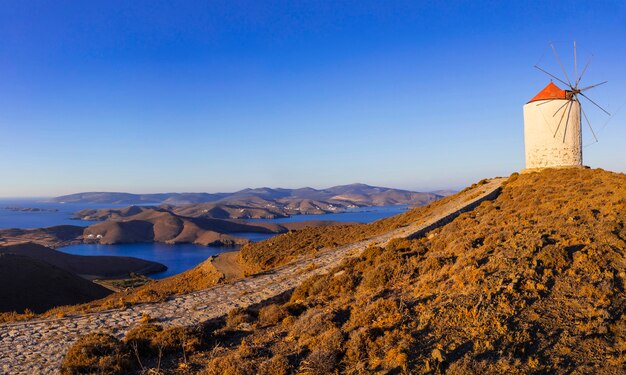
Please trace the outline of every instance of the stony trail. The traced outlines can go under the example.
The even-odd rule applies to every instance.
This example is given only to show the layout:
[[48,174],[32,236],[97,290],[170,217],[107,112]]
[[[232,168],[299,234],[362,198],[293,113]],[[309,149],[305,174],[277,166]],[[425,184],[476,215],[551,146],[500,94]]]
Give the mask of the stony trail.
[[299,260],[272,271],[191,293],[174,297],[164,302],[134,305],[123,310],[113,310],[49,319],[0,324],[0,374],[58,374],[65,351],[82,335],[97,331],[105,331],[120,337],[140,322],[142,315],[146,314],[165,326],[188,326],[222,316],[235,307],[245,307],[262,302],[292,289],[311,276],[327,272],[347,257],[359,255],[362,250],[371,245],[384,245],[392,239],[418,237],[449,222],[461,213],[471,210],[483,201],[495,199],[505,178],[497,178],[464,193],[418,223],[406,226],[376,237],[322,252],[314,257]]

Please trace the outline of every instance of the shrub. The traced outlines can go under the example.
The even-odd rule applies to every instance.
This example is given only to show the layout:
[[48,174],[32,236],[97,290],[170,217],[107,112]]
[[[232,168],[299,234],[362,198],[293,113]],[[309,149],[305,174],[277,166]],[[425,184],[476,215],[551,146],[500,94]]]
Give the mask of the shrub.
[[236,329],[240,328],[240,326],[244,324],[253,322],[255,319],[254,315],[247,309],[243,308],[235,308],[228,312],[226,320],[226,324],[227,328],[232,329]]
[[343,345],[345,340],[344,335],[340,329],[334,327],[318,335],[313,339],[308,342],[308,348],[312,350],[318,350],[326,352],[338,352],[342,351]]
[[200,330],[186,327],[173,327],[162,330],[152,339],[152,345],[160,349],[165,353],[170,353],[184,351],[184,353],[192,353],[197,351],[203,343],[204,339],[202,332]]
[[127,332],[124,341],[133,351],[137,350],[137,354],[142,356],[157,353],[159,349],[155,340],[159,334],[163,331],[163,328],[159,325],[149,323],[145,324],[142,324],[134,328]]
[[211,375],[221,375],[225,374],[234,375],[246,375],[255,374],[257,371],[257,367],[253,360],[247,359],[242,357],[236,352],[230,352],[228,354],[211,359],[207,364],[205,371],[206,374]]
[[392,265],[386,264],[381,264],[369,272],[366,272],[360,285],[363,287],[371,289],[375,289],[387,287],[389,283],[394,277],[394,269]]
[[327,286],[329,282],[329,275],[316,275],[306,280],[299,286],[295,289],[291,296],[291,302],[297,303],[297,302],[305,300],[309,297],[312,296],[320,295]]
[[118,373],[130,368],[129,354],[125,353],[123,344],[117,339],[110,335],[102,333],[93,333],[82,337],[74,344],[70,348],[67,353],[62,364],[61,369],[61,374],[80,374],[103,373]]
[[292,373],[293,369],[288,360],[285,356],[280,355],[276,355],[269,359],[260,363],[258,369],[258,375],[286,375]]
[[308,340],[336,327],[331,313],[317,308],[311,308],[302,314],[290,330],[290,336],[296,338],[300,339],[301,344],[305,344]]
[[301,364],[299,373],[309,375],[322,375],[331,374],[335,372],[338,363],[337,358],[338,356],[336,351],[327,351],[315,350],[309,354],[305,360]]
[[259,312],[259,323],[263,326],[274,325],[282,321],[288,315],[285,307],[281,305],[272,304],[262,308]]

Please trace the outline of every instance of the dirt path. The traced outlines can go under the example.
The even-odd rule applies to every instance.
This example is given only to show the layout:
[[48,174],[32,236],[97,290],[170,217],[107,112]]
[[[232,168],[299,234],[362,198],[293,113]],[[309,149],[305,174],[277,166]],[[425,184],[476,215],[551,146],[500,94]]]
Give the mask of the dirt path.
[[[140,323],[143,314],[147,314],[165,326],[182,326],[195,324],[224,315],[234,307],[245,307],[259,303],[292,289],[311,276],[327,272],[346,257],[359,255],[364,248],[371,245],[383,246],[393,238],[410,238],[423,235],[427,232],[450,221],[461,213],[472,209],[485,200],[495,198],[504,179],[494,179],[489,182],[466,192],[444,206],[420,224],[409,225],[377,237],[322,252],[313,258],[302,259],[267,273],[237,280],[192,293],[175,297],[165,302],[136,305],[124,310],[113,310],[54,319],[0,324],[0,374],[45,374],[58,373],[63,356],[69,347],[79,336],[96,331],[106,331],[121,338],[131,328]],[[232,265],[232,255],[228,255],[218,262],[228,270],[231,276],[236,277],[238,271]]]

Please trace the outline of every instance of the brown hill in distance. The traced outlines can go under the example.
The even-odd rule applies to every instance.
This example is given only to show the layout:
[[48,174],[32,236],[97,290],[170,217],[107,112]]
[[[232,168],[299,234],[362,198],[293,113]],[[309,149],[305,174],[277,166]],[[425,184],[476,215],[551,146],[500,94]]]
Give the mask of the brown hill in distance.
[[112,219],[89,226],[84,231],[83,238],[88,241],[92,241],[104,244],[155,242],[160,242],[172,244],[181,243],[194,243],[206,246],[211,245],[234,245],[248,243],[246,240],[217,231],[210,227],[208,222],[184,218],[169,212],[157,211],[146,211],[118,220]]
[[237,233],[284,233],[294,229],[301,229],[307,227],[323,227],[338,224],[331,221],[309,221],[298,223],[288,223],[278,224],[261,222],[251,223],[243,221],[208,218],[196,218],[181,216],[160,207],[130,207],[119,210],[99,210],[94,215],[101,217],[108,217],[106,221],[89,226],[84,230],[83,237],[84,241],[105,244],[149,242],[160,242],[172,244],[181,243],[193,243],[205,246],[218,245],[241,245],[249,242],[246,238],[237,237]]
[[74,218],[77,219],[92,221],[104,221],[110,219],[119,220],[146,212],[152,213],[159,212],[166,212],[170,211],[166,208],[154,206],[127,206],[129,207],[120,208],[90,209],[86,209],[78,211],[74,213]]
[[312,215],[317,214],[336,213],[345,211],[353,203],[320,201],[316,200],[295,198],[290,198],[275,200],[268,200],[257,197],[239,198],[217,203],[206,203],[180,206],[171,208],[173,212],[184,216],[195,217],[224,218],[222,219],[271,219],[288,217],[294,215],[307,214]]
[[[403,190],[375,187],[362,184],[354,184],[319,190],[310,188],[294,189],[273,189],[269,188],[245,189],[209,202],[186,204],[186,202],[167,199],[159,207],[151,206],[134,206],[118,209],[87,209],[76,212],[74,216],[76,219],[102,221],[106,220],[127,221],[129,217],[147,212],[170,212],[177,215],[192,218],[233,219],[269,219],[289,217],[293,215],[339,213],[355,207],[394,205],[408,204],[414,207],[423,205],[440,198],[438,194],[413,192]],[[127,241],[141,242],[150,241],[149,227],[136,227],[143,224],[121,224],[116,228],[111,228],[106,232],[125,233],[134,233]],[[211,234],[198,243],[229,243],[235,240]],[[87,195],[77,194],[74,198],[79,199]],[[72,200],[67,197],[61,197],[57,200]],[[102,194],[95,195],[100,199]],[[114,237],[120,237],[117,233]]]
[[219,200],[229,194],[221,194],[193,193],[189,194],[183,193],[169,193],[147,194],[137,194],[118,192],[85,192],[62,196],[54,198],[50,201],[62,203],[81,203],[104,204],[158,204],[170,200],[175,201],[176,197],[180,197],[185,201],[192,199],[191,203],[204,202],[208,201]]
[[126,277],[132,273],[145,275],[152,273],[165,271],[167,268],[162,264],[137,258],[117,256],[84,256],[68,254],[40,245],[32,243],[23,243],[21,244],[6,246],[0,246],[0,254],[11,254],[23,256],[42,261],[51,265],[80,276],[92,279],[114,278],[119,277]]
[[172,206],[172,211],[180,215],[192,217],[199,217],[229,219],[269,219],[287,217],[294,212],[289,212],[280,204],[275,201],[257,197],[251,197],[247,198],[231,199],[221,202],[196,204],[177,206]]
[[306,199],[291,199],[286,202],[267,200],[257,197],[231,199],[227,202],[205,203],[176,206],[164,204],[158,207],[152,206],[133,206],[117,209],[86,209],[78,211],[74,214],[74,218],[83,220],[100,221],[111,219],[118,220],[145,212],[171,212],[181,216],[197,218],[238,219],[267,219],[282,218],[300,214],[318,214],[342,212],[349,206],[345,204],[336,204],[320,201],[313,201]]
[[25,256],[10,254],[0,254],[0,300],[0,312],[14,311],[21,313],[28,309],[36,313],[45,311],[53,307],[63,305],[71,305],[86,302],[105,297],[113,292],[107,289],[66,271],[39,260]]

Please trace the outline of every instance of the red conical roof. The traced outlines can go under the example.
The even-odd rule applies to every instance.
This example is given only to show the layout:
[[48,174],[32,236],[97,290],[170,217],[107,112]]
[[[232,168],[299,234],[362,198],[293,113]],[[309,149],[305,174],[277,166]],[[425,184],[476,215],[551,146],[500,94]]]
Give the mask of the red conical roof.
[[551,82],[534,97],[528,103],[541,100],[562,99],[566,99],[566,90],[562,90],[552,82]]

